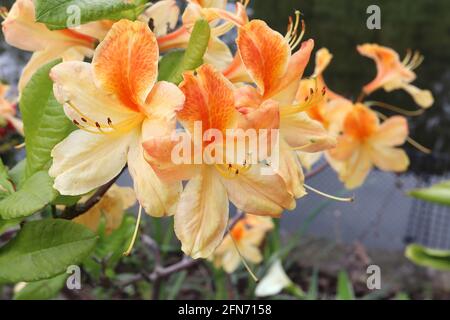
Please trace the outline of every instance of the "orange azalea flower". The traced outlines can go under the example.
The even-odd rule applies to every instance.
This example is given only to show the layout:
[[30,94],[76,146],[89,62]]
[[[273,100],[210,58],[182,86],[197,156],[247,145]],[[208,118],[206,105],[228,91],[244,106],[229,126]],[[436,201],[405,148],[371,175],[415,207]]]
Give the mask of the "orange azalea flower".
[[231,62],[233,58],[229,48],[219,37],[230,31],[233,27],[233,23],[228,23],[218,24],[218,20],[224,15],[231,18],[236,22],[243,23],[248,20],[245,10],[245,6],[239,2],[236,3],[237,9],[236,15],[225,10],[228,1],[218,0],[203,1],[193,0],[188,0],[188,5],[182,17],[183,26],[168,34],[158,37],[158,42],[161,52],[176,48],[185,48],[187,47],[192,29],[196,21],[200,19],[205,19],[210,22],[212,26],[211,37],[207,50],[204,56],[204,62],[212,65],[221,70],[225,69]]
[[4,84],[0,83],[0,126],[8,125],[8,124],[12,125],[17,132],[23,135],[23,124],[21,120],[16,117],[16,108],[15,103],[13,103],[6,98],[7,93],[9,90],[9,86]]
[[423,62],[423,57],[417,53],[413,55],[409,53],[402,62],[400,60],[399,55],[392,49],[374,44],[365,44],[357,47],[358,51],[363,55],[372,59],[376,62],[377,71],[377,75],[375,79],[364,87],[364,93],[369,94],[380,88],[384,88],[388,92],[398,89],[402,89],[409,93],[418,105],[424,108],[431,107],[434,102],[432,94],[429,90],[422,90],[410,84],[417,78],[414,70]]
[[91,37],[77,32],[70,29],[51,31],[42,23],[36,22],[35,15],[35,8],[33,0],[17,0],[12,7],[2,24],[3,32],[7,43],[13,46],[23,50],[34,52],[32,57],[24,69],[19,84],[20,93],[24,87],[36,70],[45,64],[58,58],[62,58],[66,61],[73,60],[83,60],[85,56],[92,56],[95,39]]
[[314,44],[313,40],[309,40],[302,43],[299,50],[295,54],[291,53],[300,43],[302,35],[295,36],[294,28],[299,25],[299,17],[297,14],[297,21],[286,37],[273,30],[264,22],[260,20],[253,20],[239,28],[237,41],[239,58],[223,73],[233,81],[249,81],[256,84],[256,88],[250,87],[241,88],[237,93],[239,110],[243,113],[247,110],[257,108],[264,101],[268,99],[274,100],[280,103],[280,155],[281,160],[278,172],[286,182],[292,195],[298,198],[306,194],[303,186],[304,178],[301,166],[293,150],[297,149],[307,152],[315,152],[327,149],[335,145],[335,139],[331,137],[320,123],[311,119],[304,111],[318,99],[324,98],[322,92],[314,91],[312,95],[298,104],[295,100],[297,91],[305,68],[309,60]]
[[[311,119],[320,122],[323,126],[332,136],[336,136],[340,131],[342,127],[342,123],[346,115],[353,108],[353,103],[345,98],[331,91],[326,84],[323,77],[324,72],[332,60],[332,56],[328,49],[324,48],[317,51],[315,59],[315,69],[311,78],[301,80],[296,96],[296,101],[306,101],[314,91],[321,91],[324,97],[314,100],[305,111]],[[322,157],[323,152],[310,153],[310,152],[296,151],[302,165],[308,170]]]
[[223,239],[223,241],[214,253],[213,260],[216,267],[222,267],[228,273],[234,272],[238,267],[242,259],[243,258],[252,263],[257,264],[261,262],[263,258],[259,248],[261,245],[267,232],[271,230],[274,226],[271,218],[251,215],[246,215],[246,217],[238,222],[231,230],[229,234]]
[[[197,258],[210,256],[222,240],[228,221],[229,200],[240,210],[254,214],[278,216],[285,209],[295,209],[295,201],[287,191],[284,181],[276,174],[262,175],[261,170],[267,166],[262,164],[212,162],[210,165],[206,161],[198,164],[173,165],[171,173],[172,177],[190,178],[181,196],[175,215],[175,231],[182,244],[182,250],[188,255]],[[270,103],[265,104],[258,112],[246,114],[246,118],[236,110],[233,86],[222,74],[206,63],[195,72],[184,73],[184,80],[180,87],[187,98],[184,107],[177,112],[178,118],[191,136],[195,136],[195,123],[202,123],[201,138],[207,130],[216,129],[225,137],[230,134],[227,129],[244,128],[258,126],[269,129],[278,127],[278,106]],[[150,139],[143,144],[151,163],[166,163],[162,166],[171,166],[171,152],[174,142],[169,139]],[[214,141],[193,148],[197,152],[203,155],[207,147],[218,145]]]
[[340,178],[345,184],[347,188],[352,189],[356,188],[362,185],[370,170],[375,166],[381,170],[393,172],[403,172],[409,167],[409,160],[405,151],[398,148],[397,147],[405,143],[408,135],[408,125],[406,119],[400,116],[394,116],[380,124],[377,114],[362,104],[356,104],[351,112],[347,114],[343,126],[343,133],[338,139],[338,146],[334,149],[328,151],[331,158],[331,165],[338,171]]
[[174,130],[176,125],[175,110],[184,104],[184,96],[177,86],[167,82],[156,82],[158,70],[159,53],[156,38],[145,23],[122,20],[114,25],[103,42],[96,49],[92,64],[75,61],[61,63],[53,68],[50,75],[54,82],[54,92],[57,99],[64,107],[66,114],[79,127],[52,150],[53,164],[49,172],[55,179],[54,187],[63,195],[77,195],[86,193],[106,183],[118,175],[126,164],[134,181],[134,188],[139,202],[148,213],[154,216],[161,216],[167,213],[173,213],[181,188],[180,182],[170,185],[162,183],[145,160],[141,141],[148,136],[163,135]]
[[[83,225],[95,232],[97,232],[99,228],[102,216],[105,216],[105,233],[108,234],[120,227],[126,210],[132,207],[136,202],[136,198],[132,188],[124,187],[120,187],[117,185],[113,185],[97,204],[88,211],[80,216],[76,217],[73,221]],[[87,200],[88,196],[84,196],[82,200]]]

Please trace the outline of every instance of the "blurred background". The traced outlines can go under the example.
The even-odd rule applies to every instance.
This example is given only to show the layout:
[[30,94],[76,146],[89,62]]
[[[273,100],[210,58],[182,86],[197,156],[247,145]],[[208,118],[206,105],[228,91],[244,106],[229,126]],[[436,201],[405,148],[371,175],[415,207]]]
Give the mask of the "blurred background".
[[[301,11],[306,24],[306,38],[314,38],[317,50],[325,46],[335,56],[325,74],[326,83],[333,91],[355,100],[363,86],[374,78],[376,71],[373,61],[360,56],[356,50],[358,44],[373,42],[393,48],[403,57],[408,49],[419,50],[426,59],[417,71],[418,80],[414,83],[419,87],[432,90],[436,104],[420,117],[410,118],[411,136],[420,143],[433,150],[432,155],[425,155],[407,145],[407,149],[411,159],[411,167],[407,174],[397,175],[373,171],[364,185],[353,193],[346,192],[332,170],[328,169],[310,179],[309,185],[331,194],[354,195],[356,200],[353,204],[333,202],[313,194],[299,200],[295,211],[286,213],[280,223],[284,241],[297,238],[297,244],[290,254],[286,266],[289,276],[302,286],[308,287],[312,274],[318,274],[318,288],[325,296],[334,294],[338,272],[345,269],[348,273],[358,296],[371,296],[381,298],[391,298],[401,295],[412,298],[450,298],[450,274],[419,267],[404,258],[405,245],[413,242],[436,248],[450,250],[450,210],[445,207],[412,199],[406,195],[407,190],[417,187],[426,186],[449,177],[450,165],[450,2],[446,0],[399,0],[395,1],[355,0],[290,0],[270,1],[254,0],[249,4],[251,17],[265,20],[270,26],[284,34],[289,16],[297,9]],[[12,84],[17,83],[21,68],[30,55],[10,47],[2,40],[0,44],[0,78]],[[415,109],[412,98],[401,90],[389,94],[377,93],[371,99],[385,102],[411,110]],[[379,265],[382,273],[382,290],[370,292],[365,285],[367,264]],[[367,7],[374,4],[381,8],[381,30],[370,30],[366,28]],[[1,156],[5,163],[13,164],[24,155],[19,152],[3,152]],[[129,185],[130,179],[126,175],[118,181],[123,185]],[[9,7],[13,1],[0,0],[0,6]],[[311,74],[314,66],[312,62],[306,74]]]

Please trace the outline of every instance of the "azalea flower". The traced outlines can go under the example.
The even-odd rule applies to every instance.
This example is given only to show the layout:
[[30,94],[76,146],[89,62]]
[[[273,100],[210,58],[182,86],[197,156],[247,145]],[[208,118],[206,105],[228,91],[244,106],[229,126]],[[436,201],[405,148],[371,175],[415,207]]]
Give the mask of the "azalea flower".
[[[321,91],[323,97],[314,101],[305,111],[310,118],[321,123],[331,136],[337,136],[342,127],[342,123],[346,115],[353,108],[353,103],[347,99],[331,91],[325,82],[323,74],[330,63],[333,57],[327,48],[322,48],[316,52],[315,61],[315,67],[313,75],[309,78],[301,80],[296,96],[296,101],[304,101],[308,99],[312,92]],[[321,151],[313,153],[309,152],[304,152],[300,150],[297,153],[301,163],[307,170],[311,170],[314,164],[320,160],[323,155]]]
[[32,56],[23,71],[19,83],[19,91],[21,92],[34,73],[43,65],[56,59],[61,58],[65,61],[76,60],[83,60],[85,56],[92,56],[94,46],[96,39],[71,29],[58,30],[52,31],[47,28],[45,24],[36,22],[35,13],[35,8],[33,0],[17,0],[14,4],[2,23],[2,27],[6,42],[11,45],[22,50],[34,52]]
[[13,103],[6,98],[6,96],[9,90],[9,86],[4,84],[0,83],[0,126],[6,126],[10,125],[19,133],[23,136],[23,124],[21,120],[16,117],[16,108],[15,103]]
[[424,108],[431,107],[434,102],[432,94],[429,90],[422,90],[411,84],[416,79],[416,75],[414,71],[423,62],[423,57],[417,53],[413,55],[410,52],[403,61],[400,61],[399,55],[392,49],[374,44],[366,44],[356,47],[361,54],[374,60],[377,68],[377,77],[363,88],[364,94],[370,94],[378,89],[383,88],[388,92],[399,89],[403,89],[410,94],[418,105]]
[[[233,162],[227,163],[213,159],[196,164],[173,165],[171,158],[174,142],[168,138],[162,139],[150,139],[144,143],[148,159],[157,172],[162,169],[169,172],[172,179],[181,178],[189,180],[182,194],[174,217],[175,231],[182,244],[182,251],[194,258],[209,257],[222,240],[226,229],[229,212],[229,200],[240,210],[253,214],[279,216],[283,210],[295,208],[295,201],[287,191],[285,183],[278,174],[264,175],[260,173],[267,165],[260,163]],[[191,137],[195,134],[195,124],[201,122],[203,131],[199,134],[202,138],[207,130],[214,129],[222,133],[223,137],[227,137],[227,129],[248,128],[277,128],[279,118],[277,105],[266,103],[258,112],[249,114],[245,117],[237,111],[234,96],[234,87],[224,76],[210,65],[204,64],[195,72],[184,73],[184,80],[180,86],[186,97],[185,105],[177,113],[178,118]],[[217,147],[218,153],[223,146],[222,141],[199,144],[193,146],[194,151],[202,157],[207,149]]]
[[409,160],[405,151],[396,147],[405,143],[408,136],[408,125],[406,119],[400,116],[393,116],[380,124],[379,120],[375,112],[360,103],[354,105],[353,110],[347,114],[343,126],[343,133],[338,139],[338,143],[336,148],[328,151],[331,159],[330,163],[338,172],[341,179],[347,188],[352,189],[356,188],[362,185],[371,169],[375,166],[381,170],[392,172],[403,172],[409,167]]
[[280,260],[276,260],[271,266],[265,276],[261,280],[258,284],[255,291],[255,295],[258,297],[266,297],[273,296],[279,294],[282,290],[290,287],[294,285],[287,275],[283,268]]
[[242,219],[231,229],[230,233],[226,236],[221,244],[214,253],[213,260],[216,267],[222,266],[227,273],[232,273],[237,269],[242,259],[244,259],[252,263],[257,264],[261,262],[263,258],[259,248],[262,243],[267,232],[274,228],[272,218],[252,215],[247,215]]
[[[280,103],[280,165],[277,171],[287,183],[289,192],[297,198],[301,197],[306,194],[303,186],[304,178],[302,169],[294,150],[301,150],[305,152],[316,152],[330,148],[335,145],[335,141],[320,123],[311,119],[305,111],[319,99],[323,99],[323,92],[316,90],[311,92],[307,99],[300,101],[296,101],[296,96],[304,70],[309,60],[314,44],[313,39],[301,43],[302,33],[297,37],[295,29],[299,23],[299,17],[297,14],[297,21],[285,37],[270,28],[263,20],[253,20],[239,28],[237,42],[238,50],[238,58],[223,72],[231,81],[238,82],[242,81],[255,83],[256,88],[248,86],[239,89],[237,93],[239,111],[244,113],[261,105],[263,101],[270,99]],[[295,48],[301,44],[300,48],[297,52],[292,53]]]
[[145,23],[122,20],[114,25],[103,42],[96,49],[92,64],[75,61],[61,63],[53,68],[50,75],[54,82],[54,94],[58,101],[62,104],[67,115],[79,129],[73,132],[52,150],[53,163],[49,173],[55,179],[54,186],[62,195],[77,195],[84,194],[108,182],[118,175],[127,163],[134,182],[134,189],[139,202],[146,212],[154,216],[160,216],[173,212],[181,187],[180,182],[168,185],[161,182],[144,158],[142,140],[146,137],[165,134],[175,129],[175,110],[183,105],[184,99],[183,93],[173,84],[166,82],[156,82],[158,70],[159,55],[156,37]]
[[[120,187],[116,185],[113,185],[102,198],[98,203],[85,213],[75,218],[73,221],[85,226],[94,232],[97,232],[99,227],[102,215],[105,219],[105,233],[108,234],[120,227],[125,211],[133,206],[136,201],[136,197],[132,188],[126,187]],[[85,196],[80,202],[87,200],[88,196]]]
[[206,19],[212,26],[211,37],[205,54],[203,58],[205,63],[211,64],[221,70],[225,69],[232,61],[233,57],[229,47],[219,37],[230,31],[233,27],[233,23],[227,23],[217,24],[223,15],[242,25],[248,20],[245,9],[245,5],[239,2],[236,3],[236,13],[231,13],[225,10],[227,5],[227,1],[221,0],[206,1],[188,0],[188,4],[182,17],[182,26],[176,30],[165,35],[158,37],[158,44],[162,53],[171,49],[179,48],[184,49],[188,45],[191,33],[196,21],[200,19]]

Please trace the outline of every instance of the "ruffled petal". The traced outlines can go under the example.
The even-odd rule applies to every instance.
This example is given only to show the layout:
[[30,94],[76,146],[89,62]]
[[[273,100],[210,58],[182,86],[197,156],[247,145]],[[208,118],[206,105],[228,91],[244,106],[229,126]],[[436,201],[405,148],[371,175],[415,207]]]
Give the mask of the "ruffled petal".
[[279,175],[273,173],[265,172],[268,168],[262,165],[252,165],[248,171],[239,173],[237,176],[231,179],[223,178],[222,180],[227,190],[230,199],[236,207],[251,214],[273,216],[279,216],[284,209],[293,210],[296,205],[294,198],[288,191],[285,183]]
[[182,245],[182,249],[185,254],[197,258],[208,258],[222,241],[226,228],[228,220],[228,200],[226,190],[220,180],[210,168],[205,168],[202,173],[190,180],[182,194],[175,216],[175,232]]
[[135,111],[139,111],[144,104],[157,79],[159,52],[156,37],[145,23],[137,21],[122,20],[115,23],[103,42],[96,49],[93,60],[94,76],[98,85],[108,93],[115,94],[120,101],[127,107]]
[[53,149],[51,154],[53,159],[53,163],[49,171],[50,176],[55,177],[54,188],[64,195],[79,195],[84,194],[110,181],[120,173],[127,161],[128,150],[131,143],[138,138],[137,132],[133,131],[126,135],[117,136],[113,135],[92,134],[81,130],[78,130],[73,132]]
[[128,166],[131,177],[133,178],[134,188],[138,200],[140,204],[148,214],[154,217],[160,217],[174,214],[182,188],[181,182],[177,182],[165,183],[161,181],[144,157],[144,150],[142,146],[141,139],[138,139],[130,148],[128,155]]
[[403,172],[407,170],[409,166],[410,162],[408,157],[405,151],[397,148],[374,146],[371,149],[371,158],[376,167],[382,170],[392,172]]
[[409,133],[407,119],[401,116],[393,116],[385,121],[381,124],[378,131],[371,137],[372,144],[390,147],[398,146],[404,144],[407,138]]

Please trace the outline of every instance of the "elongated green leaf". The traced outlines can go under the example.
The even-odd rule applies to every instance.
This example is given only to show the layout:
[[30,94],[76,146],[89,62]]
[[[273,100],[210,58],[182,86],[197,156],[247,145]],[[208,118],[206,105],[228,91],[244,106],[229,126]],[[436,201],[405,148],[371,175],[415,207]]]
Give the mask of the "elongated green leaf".
[[94,248],[98,237],[92,232],[83,226],[70,221],[58,219],[45,219],[47,220],[34,221],[26,223],[17,236],[6,245],[0,249],[0,283],[17,282],[24,281],[29,282],[52,278],[62,273],[66,272],[68,266],[80,264]]
[[14,300],[48,300],[56,297],[62,289],[66,283],[68,275],[64,273],[53,278],[27,283],[24,288],[14,295]]
[[28,216],[42,209],[57,197],[57,192],[52,188],[53,180],[49,177],[47,172],[41,171],[32,176],[25,182],[20,190],[12,194],[0,201],[0,217],[3,219],[14,219]]
[[347,273],[344,271],[340,271],[338,277],[337,291],[336,298],[339,300],[354,300],[355,298],[352,284],[349,278]]
[[203,64],[203,57],[207,49],[210,37],[211,30],[207,20],[198,20],[196,23],[192,32],[187,49],[184,51],[176,51],[166,55],[160,62],[159,80],[163,80],[178,84],[182,81],[183,72],[196,69],[198,67]]
[[16,189],[20,189],[20,188],[23,183],[25,179],[26,157],[18,163],[9,171],[9,175],[16,187]]
[[14,187],[6,167],[0,159],[0,200],[6,197],[12,193],[14,192]]
[[450,206],[450,182],[443,182],[429,188],[417,189],[410,191],[409,194],[414,197],[425,201],[432,202],[448,206]]
[[406,249],[405,254],[407,258],[418,265],[422,266],[429,267],[440,270],[450,271],[450,251],[439,250],[427,248],[423,246],[415,244],[410,244]]
[[117,20],[124,18],[135,20],[137,16],[140,12],[139,8],[144,8],[139,2],[135,3],[131,1],[117,0],[36,0],[36,18],[38,22],[45,23],[49,29],[63,29],[76,26],[78,24],[84,24],[90,22],[104,19]]
[[64,113],[63,108],[56,100],[53,94],[53,83],[49,76],[51,68],[60,62],[60,60],[56,60],[44,66],[37,71],[25,88],[22,95],[20,103],[24,126],[27,157],[25,173],[25,179],[29,177],[38,171],[45,170],[49,165],[51,161],[51,151],[55,145],[65,138],[74,128],[74,126]]

